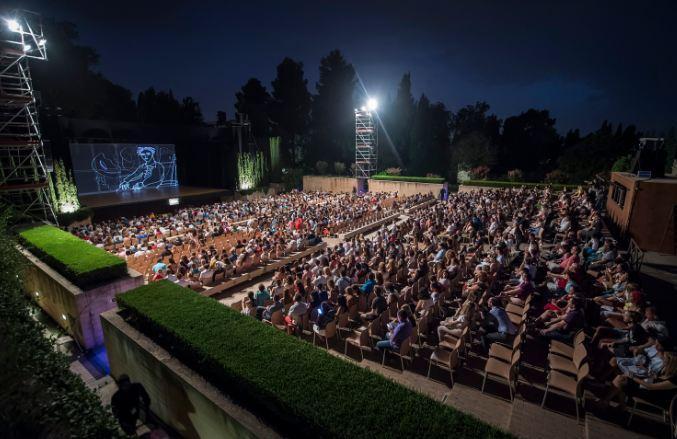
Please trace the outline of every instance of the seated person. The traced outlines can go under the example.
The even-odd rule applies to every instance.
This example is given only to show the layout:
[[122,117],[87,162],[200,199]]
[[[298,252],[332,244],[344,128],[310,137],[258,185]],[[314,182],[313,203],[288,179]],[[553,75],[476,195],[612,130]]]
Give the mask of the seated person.
[[255,302],[258,307],[264,307],[266,306],[266,302],[270,300],[270,295],[263,284],[259,284],[257,292],[254,294],[254,298]]
[[634,373],[634,369],[628,369],[626,373],[622,373],[616,376],[612,382],[613,386],[611,390],[600,402],[603,406],[608,405],[610,401],[617,399],[623,408],[627,396],[631,397],[636,396],[653,402],[667,408],[677,388],[677,354],[674,352],[659,352],[657,354],[662,361],[662,366],[659,372],[652,372],[648,370],[637,377]]
[[474,312],[474,303],[470,300],[466,300],[453,316],[441,321],[437,329],[438,339],[440,342],[444,340],[444,336],[448,334],[458,338],[464,329],[469,323]]
[[250,291],[245,299],[243,299],[243,306],[241,312],[244,315],[252,317],[256,317],[257,312],[257,308],[253,292]]
[[432,298],[428,289],[424,288],[423,290],[419,292],[419,299],[416,305],[414,312],[415,314],[422,315],[429,311],[434,306],[434,302]]
[[272,319],[272,315],[276,312],[284,309],[284,304],[281,299],[282,299],[281,295],[277,294],[273,298],[273,303],[267,307],[265,309],[262,314],[262,318],[269,321]]
[[584,299],[577,296],[571,299],[565,313],[547,323],[545,329],[540,330],[540,335],[546,338],[567,342],[572,339],[576,331],[583,328],[585,321],[585,316],[583,311]]
[[490,344],[496,341],[504,341],[517,333],[517,328],[510,320],[498,297],[491,297],[488,304],[490,308],[487,318],[480,329],[481,337],[481,342],[485,352],[488,352]]
[[361,314],[361,318],[365,320],[370,321],[380,316],[382,312],[386,310],[388,305],[386,300],[383,294],[384,290],[382,286],[376,285],[374,288],[375,297],[373,299],[371,305],[371,309],[369,312]]
[[[641,325],[642,316],[639,312],[629,311],[624,314],[624,321],[627,325],[626,330],[618,331],[614,334],[622,336],[609,340],[599,342],[599,348],[604,349],[608,349],[618,357],[627,357],[631,353],[630,349],[638,346],[642,346],[646,344],[649,338],[647,331]],[[599,334],[598,330],[595,335]]]
[[302,316],[306,314],[309,309],[309,305],[303,300],[303,296],[299,293],[296,293],[294,297],[294,303],[291,305],[285,318],[285,320],[288,326],[297,325],[295,326],[300,326],[302,320]]
[[530,276],[526,270],[523,270],[520,277],[520,282],[516,287],[512,288],[507,288],[501,293],[501,297],[507,297],[510,302],[520,306],[524,305],[525,302],[529,295],[534,291],[534,287]]
[[325,329],[326,325],[334,320],[335,316],[335,311],[333,307],[329,304],[330,303],[326,301],[321,303],[320,307],[317,310],[317,317],[313,326],[316,331]]
[[413,328],[410,322],[410,318],[406,310],[400,309],[397,316],[398,318],[397,324],[390,334],[388,338],[380,341],[376,343],[376,348],[379,350],[388,350],[399,351],[401,344],[408,338],[412,336]]
[[376,284],[375,278],[375,274],[374,273],[370,271],[368,275],[366,280],[362,286],[360,286],[359,290],[364,296],[368,297],[371,292],[373,291],[374,287]]
[[544,306],[544,312],[537,318],[533,321],[533,326],[537,327],[541,327],[550,322],[564,315],[568,309],[571,300],[575,295],[575,290],[572,289],[572,294],[564,297],[552,297],[549,303]]

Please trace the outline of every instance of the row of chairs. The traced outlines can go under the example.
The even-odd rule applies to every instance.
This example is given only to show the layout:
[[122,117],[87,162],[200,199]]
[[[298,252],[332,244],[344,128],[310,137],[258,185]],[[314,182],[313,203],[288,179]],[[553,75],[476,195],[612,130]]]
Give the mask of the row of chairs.
[[555,340],[551,341],[548,356],[548,367],[547,382],[541,406],[544,407],[548,393],[554,390],[558,393],[568,396],[573,397],[576,407],[576,412],[577,422],[580,418],[579,406],[584,406],[584,402],[583,385],[590,372],[585,344],[585,333],[581,330],[575,335],[571,346],[560,341]]

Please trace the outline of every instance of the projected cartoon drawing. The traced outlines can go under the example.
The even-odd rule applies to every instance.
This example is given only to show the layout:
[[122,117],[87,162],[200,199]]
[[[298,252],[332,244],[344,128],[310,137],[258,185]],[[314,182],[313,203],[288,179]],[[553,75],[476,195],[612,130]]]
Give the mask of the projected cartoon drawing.
[[102,152],[95,154],[91,161],[91,169],[94,173],[96,181],[97,191],[136,191],[146,188],[174,187],[179,185],[176,176],[176,158],[172,148],[143,145],[133,146],[129,145],[115,150],[117,154],[111,157]]
[[137,155],[141,158],[141,162],[133,172],[122,177],[119,186],[119,190],[124,191],[131,189],[138,190],[148,187],[160,188],[164,181],[165,173],[164,166],[155,159],[155,148],[150,146],[139,146],[136,151]]

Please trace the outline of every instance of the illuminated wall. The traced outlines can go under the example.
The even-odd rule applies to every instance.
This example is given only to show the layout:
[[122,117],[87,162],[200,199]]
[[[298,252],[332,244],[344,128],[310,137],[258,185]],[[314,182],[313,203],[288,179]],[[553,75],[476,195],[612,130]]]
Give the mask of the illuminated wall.
[[83,143],[69,143],[73,167],[73,171],[79,194],[87,194],[103,192],[114,192],[137,191],[149,188],[178,187],[175,149],[173,144],[143,144]]

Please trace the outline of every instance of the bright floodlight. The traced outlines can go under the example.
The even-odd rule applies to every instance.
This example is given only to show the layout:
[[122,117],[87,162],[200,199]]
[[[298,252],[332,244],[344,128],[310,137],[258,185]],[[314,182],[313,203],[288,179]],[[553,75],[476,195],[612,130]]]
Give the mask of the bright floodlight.
[[38,41],[38,45],[41,46],[45,46],[46,42],[47,42],[46,39],[41,39]]
[[21,28],[21,26],[17,20],[13,19],[6,19],[6,23],[10,31],[15,32],[20,32]]
[[368,98],[367,106],[369,110],[373,111],[377,109],[378,105],[377,99],[371,98],[369,100]]
[[23,47],[24,52],[29,52],[32,48],[32,46],[28,44],[25,44]]

